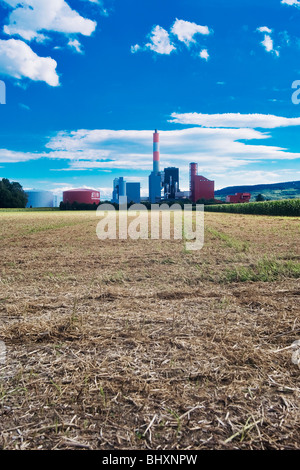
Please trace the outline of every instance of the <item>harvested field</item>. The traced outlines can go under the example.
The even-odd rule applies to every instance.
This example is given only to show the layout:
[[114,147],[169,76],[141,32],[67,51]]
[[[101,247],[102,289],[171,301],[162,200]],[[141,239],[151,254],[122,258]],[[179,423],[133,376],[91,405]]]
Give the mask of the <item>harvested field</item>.
[[99,241],[96,235],[97,218],[93,212],[1,212],[0,217],[1,257],[0,286],[0,443],[2,449],[37,450],[72,449],[201,450],[205,449],[280,450],[300,450],[300,387],[299,383],[300,369],[294,358],[297,351],[290,346],[300,338],[300,278],[299,219],[231,214],[205,213],[205,244],[201,251],[187,252],[181,240],[115,240]]

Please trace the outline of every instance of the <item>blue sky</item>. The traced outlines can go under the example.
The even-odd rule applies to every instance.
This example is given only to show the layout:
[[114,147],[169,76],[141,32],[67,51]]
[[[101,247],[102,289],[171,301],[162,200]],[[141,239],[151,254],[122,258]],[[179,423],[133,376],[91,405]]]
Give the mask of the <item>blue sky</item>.
[[144,196],[148,194],[148,176],[152,167],[152,133],[156,127],[161,133],[161,167],[176,166],[180,167],[181,189],[188,189],[188,164],[197,160],[200,174],[215,180],[217,188],[239,184],[253,184],[300,180],[300,106],[292,97],[300,98],[300,82],[294,90],[291,85],[300,78],[300,1],[294,0],[227,0],[54,0],[0,0],[0,79],[6,84],[6,105],[0,105],[0,176],[19,181],[26,188],[41,188],[59,192],[74,187],[89,187],[100,189],[103,198],[111,198],[113,178],[123,176],[129,181],[141,181]]

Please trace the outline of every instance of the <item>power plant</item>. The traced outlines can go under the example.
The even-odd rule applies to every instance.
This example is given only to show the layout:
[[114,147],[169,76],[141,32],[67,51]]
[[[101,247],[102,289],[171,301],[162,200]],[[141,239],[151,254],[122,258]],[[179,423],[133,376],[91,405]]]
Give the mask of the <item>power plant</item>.
[[[124,201],[128,203],[139,203],[143,200],[154,204],[164,200],[174,200],[183,199],[190,200],[194,203],[215,200],[215,182],[201,175],[198,175],[198,164],[194,162],[190,163],[189,168],[189,190],[181,191],[179,181],[179,168],[173,167],[168,167],[160,172],[160,135],[156,128],[153,137],[153,168],[148,178],[149,187],[148,190],[148,198],[141,197],[141,184],[138,182],[128,182],[122,177],[115,178],[113,182],[113,188],[111,201],[118,204]],[[80,188],[68,190],[63,192],[63,203],[71,205],[75,203],[82,204],[94,204],[98,205],[100,202],[100,194],[99,190]],[[57,206],[53,194],[48,191],[27,191],[28,201],[27,207],[53,207]],[[249,202],[252,194],[240,193],[232,196],[228,196],[226,202],[236,203]]]
[[149,176],[149,202],[154,203],[159,202],[162,198],[162,188],[164,191],[163,199],[171,199],[190,198],[194,204],[200,199],[205,200],[210,200],[214,199],[214,189],[215,183],[202,176],[198,175],[198,167],[197,163],[190,163],[190,191],[181,192],[179,188],[179,169],[174,167],[165,168],[163,173],[159,170],[160,156],[160,143],[159,134],[156,129],[153,138],[153,170]]

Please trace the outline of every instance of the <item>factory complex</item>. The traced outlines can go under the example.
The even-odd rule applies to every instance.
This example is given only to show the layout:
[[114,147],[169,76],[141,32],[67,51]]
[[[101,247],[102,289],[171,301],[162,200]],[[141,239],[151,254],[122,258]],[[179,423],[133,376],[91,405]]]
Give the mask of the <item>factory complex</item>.
[[[136,203],[147,202],[154,204],[164,200],[189,200],[195,203],[215,200],[215,182],[210,180],[203,176],[198,174],[198,164],[194,162],[190,163],[189,181],[189,191],[181,191],[179,183],[179,168],[173,167],[164,168],[163,172],[160,169],[160,135],[156,129],[153,135],[153,169],[149,176],[149,197],[141,197],[141,186],[139,182],[127,182],[124,177],[114,178],[111,202],[118,204],[126,198],[128,203]],[[62,200],[64,204],[76,206],[78,204],[99,205],[101,198],[99,190],[82,188],[64,191]],[[50,191],[31,190],[26,192],[28,196],[27,208],[58,207],[59,205],[58,197],[53,195]],[[237,203],[249,202],[251,197],[250,193],[238,193],[237,195],[227,196],[226,202]]]

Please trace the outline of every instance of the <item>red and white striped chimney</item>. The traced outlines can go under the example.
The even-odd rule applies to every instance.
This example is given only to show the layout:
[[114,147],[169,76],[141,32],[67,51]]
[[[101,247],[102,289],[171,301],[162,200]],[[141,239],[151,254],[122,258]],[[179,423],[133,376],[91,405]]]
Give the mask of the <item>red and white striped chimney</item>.
[[153,135],[153,172],[155,173],[159,173],[160,152],[159,135],[159,134],[157,130],[155,130],[155,132]]

